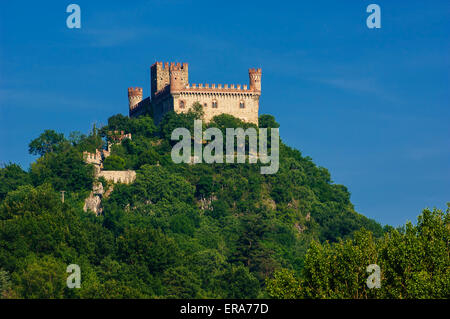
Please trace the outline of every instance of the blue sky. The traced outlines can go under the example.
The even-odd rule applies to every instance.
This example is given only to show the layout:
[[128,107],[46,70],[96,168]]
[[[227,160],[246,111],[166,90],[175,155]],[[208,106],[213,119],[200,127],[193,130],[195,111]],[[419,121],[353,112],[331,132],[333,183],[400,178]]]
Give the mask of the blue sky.
[[[0,7],[0,162],[17,162],[27,169],[34,158],[26,152],[28,143],[46,129],[54,129],[67,135],[72,131],[88,132],[93,123],[105,124],[109,116],[119,113],[127,114],[127,86],[143,86],[145,95],[149,94],[149,66],[156,61],[189,62],[190,83],[214,83],[247,84],[249,67],[261,67],[263,72],[260,114],[272,113],[281,124],[280,134],[284,141],[331,171],[333,181],[348,186],[357,211],[384,224],[398,225],[414,220],[424,207],[444,208],[450,199],[450,151],[449,64],[450,1],[284,1],[190,1],[168,0],[146,1],[60,1],[1,1]],[[71,2],[81,6],[82,28],[78,30],[66,28],[66,8]],[[381,6],[382,29],[368,29],[366,8],[371,2]]]

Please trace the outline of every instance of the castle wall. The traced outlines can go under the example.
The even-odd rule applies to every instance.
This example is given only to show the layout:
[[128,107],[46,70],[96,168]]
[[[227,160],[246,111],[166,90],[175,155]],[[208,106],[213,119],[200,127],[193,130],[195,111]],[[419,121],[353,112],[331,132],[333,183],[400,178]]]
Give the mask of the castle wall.
[[141,115],[143,115],[149,112],[150,110],[150,97],[148,97],[136,104],[131,108],[129,108],[129,116],[132,117],[137,117]]
[[165,94],[160,94],[157,99],[156,97],[152,102],[152,109],[153,117],[155,124],[158,124],[166,113],[174,110],[174,100],[173,96],[169,93],[168,92]]
[[[174,109],[176,113],[186,112],[191,108],[194,103],[199,102],[203,107],[205,121],[209,122],[213,117],[224,113],[232,115],[246,122],[258,124],[259,95],[257,95],[250,93],[231,93],[209,92],[193,92],[185,91],[174,96]],[[213,101],[216,102],[217,108],[213,108]],[[241,108],[241,103],[243,103],[244,108]],[[184,104],[184,108],[180,107]]]
[[110,181],[114,183],[120,183],[129,184],[134,182],[136,178],[136,172],[134,171],[129,170],[127,171],[100,171],[98,175],[98,177],[103,177],[108,181]]

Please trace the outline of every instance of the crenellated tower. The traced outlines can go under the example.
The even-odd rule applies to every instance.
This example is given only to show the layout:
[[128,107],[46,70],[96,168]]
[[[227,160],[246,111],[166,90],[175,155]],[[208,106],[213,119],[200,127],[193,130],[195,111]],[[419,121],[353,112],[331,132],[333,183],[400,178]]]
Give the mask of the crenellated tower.
[[[177,74],[177,78],[181,83],[184,88],[188,83],[188,63],[174,63],[162,62],[155,62],[151,67],[151,98],[154,98],[157,92],[161,92],[168,86],[171,84],[171,73],[173,69]],[[175,84],[180,86],[180,83]]]
[[176,63],[172,63],[170,66],[170,91],[171,93],[175,93],[180,91],[186,88],[187,82],[185,81],[184,74],[182,67],[180,63],[174,64]]
[[256,69],[252,68],[253,69],[249,69],[249,80],[250,90],[253,90],[257,92],[261,92],[261,82],[262,72],[261,68]]
[[128,92],[129,108],[130,112],[132,112],[138,104],[142,101],[143,97],[143,89],[139,87],[134,87],[136,88],[131,87],[129,89],[128,87]]

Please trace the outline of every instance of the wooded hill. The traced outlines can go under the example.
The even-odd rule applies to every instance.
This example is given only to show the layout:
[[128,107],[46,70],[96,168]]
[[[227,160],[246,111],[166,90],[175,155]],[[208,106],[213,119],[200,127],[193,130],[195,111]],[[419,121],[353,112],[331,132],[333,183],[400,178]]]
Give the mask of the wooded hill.
[[[312,159],[280,142],[280,167],[277,174],[261,175],[260,164],[174,164],[169,156],[174,142],[169,139],[175,127],[193,128],[193,119],[202,117],[200,109],[185,114],[168,113],[159,126],[155,126],[151,117],[145,116],[133,119],[120,115],[112,116],[105,127],[95,128],[88,136],[74,131],[68,138],[49,129],[29,144],[30,153],[40,156],[27,171],[14,164],[9,164],[0,169],[0,292],[4,298],[248,298],[264,297],[285,298],[356,298],[379,297],[405,298],[421,296],[444,297],[449,295],[449,215],[438,211],[426,213],[426,228],[398,229],[382,225],[355,212],[347,187],[333,183],[328,170],[313,163]],[[94,180],[92,166],[84,164],[82,152],[104,147],[108,131],[121,130],[132,134],[132,138],[112,147],[111,156],[104,161],[105,169],[118,170],[133,169],[137,174],[136,181],[131,185],[116,184],[111,194],[102,200],[103,214],[99,216],[83,211],[84,201],[91,191]],[[391,295],[368,290],[365,284],[367,265],[378,262],[391,270],[383,273],[385,284],[396,289]],[[228,115],[220,115],[204,127],[224,128],[253,126]],[[66,287],[66,266],[77,263],[81,269],[82,281],[80,290]],[[259,121],[259,128],[279,127],[272,115],[261,115]],[[100,179],[106,190],[112,186],[106,180]],[[61,202],[61,190],[65,191],[65,203]],[[409,249],[409,243],[416,243],[417,247]],[[433,246],[422,244],[432,239]]]

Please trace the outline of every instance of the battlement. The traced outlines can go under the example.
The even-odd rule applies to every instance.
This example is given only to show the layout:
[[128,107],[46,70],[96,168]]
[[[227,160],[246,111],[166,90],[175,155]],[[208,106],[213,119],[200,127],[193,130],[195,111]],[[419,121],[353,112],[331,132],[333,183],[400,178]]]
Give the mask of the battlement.
[[128,88],[128,96],[130,97],[134,96],[138,96],[142,97],[143,95],[143,89],[140,87],[132,87]]
[[126,138],[127,138],[131,140],[132,138],[130,133],[125,134],[123,130],[121,131],[119,131],[115,130],[117,131],[108,131],[107,134],[114,142],[119,143]]
[[215,83],[211,84],[205,83],[207,84],[197,84],[193,83],[195,84],[187,84],[184,91],[199,91],[220,92],[228,92],[226,91],[233,92],[248,92],[252,91],[248,88],[248,85],[234,84],[217,84]]
[[83,152],[83,156],[84,160],[88,163],[100,164],[100,163],[102,159],[102,155],[100,151],[97,148],[95,153],[91,153],[86,151]]
[[131,111],[136,108],[138,104],[142,101],[143,95],[143,89],[140,87],[129,87],[128,90],[129,110]]
[[151,67],[151,97],[152,99],[160,92],[165,90],[168,85],[172,91],[173,91],[182,89],[188,82],[188,63],[162,62],[155,62]]
[[83,152],[83,157],[84,161],[88,164],[93,164],[96,172],[100,171],[100,170],[102,167],[103,158],[102,155],[103,155],[101,151],[97,149],[95,153],[91,153],[86,151]]
[[261,68],[256,68],[258,69],[252,68],[250,69],[249,70],[249,79],[250,89],[254,91],[260,92],[261,90],[261,84],[262,72]]
[[180,70],[184,70],[188,69],[188,63],[182,63],[176,62],[178,63],[172,62],[156,62],[150,67],[153,68],[157,68],[161,70],[171,70],[172,68],[176,68]]
[[262,72],[262,69],[260,68],[254,69],[256,68],[250,68],[249,71],[249,73],[256,74],[260,74],[261,76]]

